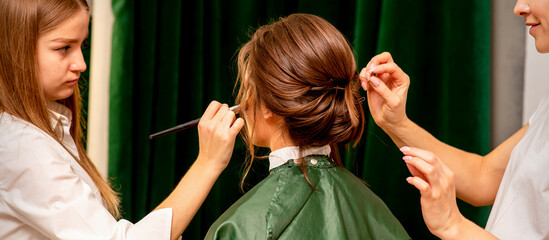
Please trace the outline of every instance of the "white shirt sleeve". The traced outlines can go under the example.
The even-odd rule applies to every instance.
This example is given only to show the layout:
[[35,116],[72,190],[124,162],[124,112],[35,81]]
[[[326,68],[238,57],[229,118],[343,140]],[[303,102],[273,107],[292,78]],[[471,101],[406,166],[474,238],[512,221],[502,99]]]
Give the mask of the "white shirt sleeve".
[[0,201],[0,226],[9,227],[8,232],[0,231],[0,238],[5,237],[9,239],[41,239],[45,236],[50,239],[170,239],[172,209],[161,209],[151,213],[135,224],[125,220],[116,220],[104,206],[95,186],[91,187],[78,176],[69,162],[72,157],[56,142],[51,138],[33,127],[27,127],[21,132],[15,134],[20,136],[15,138],[11,137],[9,143],[6,138],[0,137]]

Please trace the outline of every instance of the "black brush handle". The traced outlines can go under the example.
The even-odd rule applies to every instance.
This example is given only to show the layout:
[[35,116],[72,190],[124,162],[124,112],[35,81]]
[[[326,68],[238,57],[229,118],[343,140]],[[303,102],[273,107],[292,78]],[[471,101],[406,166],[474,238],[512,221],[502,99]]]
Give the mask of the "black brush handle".
[[[152,139],[167,135],[173,133],[191,128],[197,126],[201,118],[197,118],[197,119],[184,123],[168,129],[149,135],[149,138]],[[238,109],[238,105],[236,105],[229,108],[229,109],[236,112]]]

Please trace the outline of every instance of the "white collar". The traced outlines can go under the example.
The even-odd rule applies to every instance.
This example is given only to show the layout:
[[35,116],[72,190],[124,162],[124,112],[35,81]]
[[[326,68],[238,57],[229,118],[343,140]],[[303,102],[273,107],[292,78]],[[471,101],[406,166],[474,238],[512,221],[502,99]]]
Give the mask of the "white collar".
[[329,145],[326,145],[321,147],[315,148],[310,148],[303,151],[301,156],[299,156],[299,147],[295,146],[287,147],[279,149],[274,151],[269,154],[269,161],[270,165],[269,167],[269,171],[285,163],[289,160],[294,159],[298,159],[298,158],[310,155],[330,155],[331,149]]
[[64,105],[54,101],[48,102],[48,107],[50,114],[51,126],[57,136],[62,140],[64,139],[64,135],[70,133],[70,127],[72,123],[72,115],[70,109]]

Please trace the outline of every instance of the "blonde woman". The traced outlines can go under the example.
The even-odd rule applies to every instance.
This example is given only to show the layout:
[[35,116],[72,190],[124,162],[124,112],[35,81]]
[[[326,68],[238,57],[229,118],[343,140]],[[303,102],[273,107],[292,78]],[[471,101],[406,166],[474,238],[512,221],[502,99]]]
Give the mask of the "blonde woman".
[[87,67],[82,55],[81,46],[88,35],[89,11],[86,0],[0,0],[0,239],[177,239],[185,229],[205,198],[220,173],[227,165],[233,149],[235,138],[243,124],[243,119],[235,120],[235,115],[227,106],[213,101],[204,114],[199,126],[200,153],[196,161],[172,193],[151,213],[135,224],[120,218],[118,195],[100,175],[86,154],[82,142],[78,85],[80,75]]

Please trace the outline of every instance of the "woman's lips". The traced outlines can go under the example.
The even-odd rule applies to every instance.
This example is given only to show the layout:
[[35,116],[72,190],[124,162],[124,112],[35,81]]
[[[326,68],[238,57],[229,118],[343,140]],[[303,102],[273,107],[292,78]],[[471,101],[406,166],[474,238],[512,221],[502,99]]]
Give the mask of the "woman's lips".
[[78,79],[72,79],[74,80],[67,81],[66,84],[70,86],[73,86],[77,84],[78,83]]
[[535,33],[537,29],[540,24],[533,24],[530,29],[529,32],[530,35],[534,36]]

